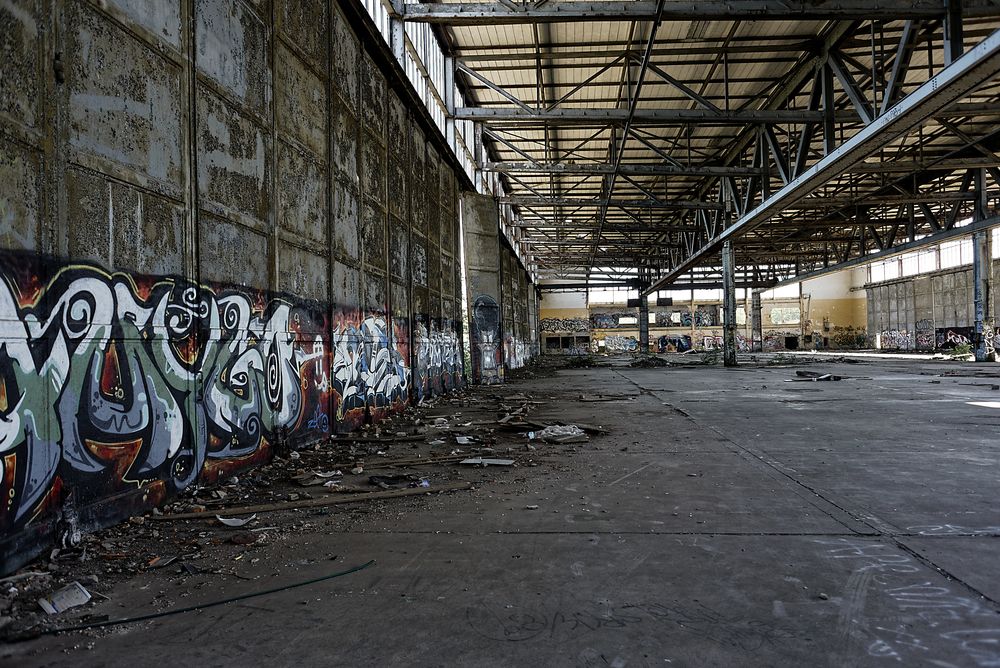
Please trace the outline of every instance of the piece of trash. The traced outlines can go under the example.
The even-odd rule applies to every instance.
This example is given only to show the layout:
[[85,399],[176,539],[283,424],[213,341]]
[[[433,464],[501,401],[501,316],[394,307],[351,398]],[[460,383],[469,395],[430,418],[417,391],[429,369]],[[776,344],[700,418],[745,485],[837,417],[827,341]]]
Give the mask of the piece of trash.
[[527,505],[526,504],[525,509],[530,510],[536,510],[540,507],[537,505]]
[[514,464],[514,460],[510,459],[501,459],[489,458],[475,457],[462,460],[459,463],[463,465],[479,465],[486,466],[490,465],[505,466],[510,466]]
[[359,475],[363,473],[365,469],[361,466],[357,466],[353,468],[352,468],[350,472],[355,475]]
[[188,575],[196,575],[201,573],[201,569],[195,565],[188,562],[181,562],[181,569]]
[[445,440],[440,439],[436,439],[429,442],[428,443],[429,446],[441,446],[446,444]]
[[418,480],[417,476],[402,474],[397,475],[373,475],[369,477],[369,482],[374,485],[378,486],[383,489],[389,489],[396,485],[407,484]]
[[428,488],[430,487],[430,483],[429,479],[421,479],[419,482],[419,487]]
[[302,457],[298,451],[291,451],[289,455],[289,458],[293,460],[298,460]]
[[340,480],[329,480],[323,483],[324,488],[338,488],[342,485]]
[[294,482],[300,486],[310,486],[323,484],[331,478],[343,476],[341,470],[334,470],[325,472],[319,471],[307,471],[291,478]]
[[448,426],[448,422],[446,418],[442,417],[434,419],[433,426],[438,427],[444,427]]
[[473,439],[471,437],[463,436],[456,436],[456,443],[459,445],[470,445],[473,443]]
[[174,555],[164,557],[158,556],[152,559],[148,562],[147,567],[151,569],[157,569],[165,567],[177,561],[178,557]]
[[85,604],[90,601],[92,597],[89,591],[76,581],[73,582],[52,594],[47,598],[42,598],[38,599],[39,606],[49,615],[60,613],[72,608]]
[[823,600],[829,600],[829,595],[821,592],[822,593],[819,593],[818,597]]
[[230,527],[241,527],[256,519],[257,515],[253,514],[245,518],[225,518],[216,514],[216,518],[220,523]]
[[534,432],[533,438],[538,438],[548,442],[559,443],[564,443],[585,442],[589,440],[585,431],[573,424],[568,425],[553,425],[546,427],[540,431]]

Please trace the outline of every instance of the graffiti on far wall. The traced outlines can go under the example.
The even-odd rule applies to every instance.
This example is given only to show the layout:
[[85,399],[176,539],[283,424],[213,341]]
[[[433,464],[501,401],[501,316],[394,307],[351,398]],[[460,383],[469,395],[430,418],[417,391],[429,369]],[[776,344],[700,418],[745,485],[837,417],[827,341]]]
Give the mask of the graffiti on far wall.
[[939,350],[950,350],[960,345],[971,345],[975,335],[975,329],[972,327],[953,327],[949,328],[939,328],[935,330],[936,340],[936,348]]
[[583,332],[587,332],[590,327],[588,319],[584,318],[543,318],[540,323],[542,332],[550,333],[569,332],[567,333]]

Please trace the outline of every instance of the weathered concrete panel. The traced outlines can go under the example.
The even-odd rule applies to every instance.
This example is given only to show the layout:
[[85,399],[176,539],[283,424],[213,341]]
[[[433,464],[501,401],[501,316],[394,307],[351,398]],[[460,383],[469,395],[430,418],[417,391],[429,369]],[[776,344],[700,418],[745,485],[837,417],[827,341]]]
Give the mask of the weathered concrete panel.
[[0,135],[0,247],[6,249],[29,250],[38,250],[41,230],[41,159],[39,154],[17,143],[5,140]]
[[305,240],[312,241],[325,247],[327,236],[327,175],[324,166],[296,148],[279,141],[278,150],[278,191],[276,195],[278,204],[278,225],[299,235]]
[[366,273],[364,283],[364,298],[363,307],[366,312],[371,313],[381,313],[385,312],[388,304],[387,280],[385,276],[381,274]]
[[202,281],[222,283],[251,287],[268,287],[268,263],[264,261],[248,261],[248,258],[266,258],[268,254],[268,240],[266,236],[245,226],[233,223],[221,218],[202,213],[199,216],[198,230],[199,236],[199,265]]
[[323,81],[310,71],[291,51],[279,43],[275,56],[275,100],[277,123],[280,132],[296,139],[311,150],[317,156],[325,156],[327,152],[326,143],[326,119],[327,107],[325,87]]
[[428,282],[427,255],[425,244],[419,237],[412,237],[411,242],[412,279],[415,285],[426,287]]
[[359,40],[342,14],[339,8],[335,6],[333,35],[334,43],[334,55],[332,84],[337,89],[349,108],[356,111],[359,106],[359,85],[358,66],[361,58]]
[[42,78],[41,65],[40,16],[36,0],[4,0],[0,5],[0,29],[2,33],[0,40],[0,98],[0,114],[21,125],[33,128],[37,126],[39,117],[39,94]]
[[386,114],[386,83],[382,74],[370,56],[366,52],[361,59],[360,81],[361,103],[361,117],[367,130],[381,138],[385,138]]
[[[444,254],[453,255],[457,257],[457,250],[455,245],[456,237],[455,233],[457,216],[449,210],[441,209],[441,249]],[[442,172],[451,172],[447,169],[441,169]]]
[[427,210],[426,203],[427,199],[426,192],[426,143],[424,135],[415,125],[412,129],[410,145],[409,158],[411,166],[409,174],[410,180],[409,198],[410,202],[410,217],[412,229],[415,233],[426,236],[427,225],[426,220]]
[[267,30],[257,15],[239,0],[196,0],[195,15],[196,58],[198,69],[216,82],[257,113],[266,115],[270,97],[271,73],[268,64]]
[[440,245],[441,237],[441,217],[440,194],[438,189],[439,181],[438,175],[440,164],[437,152],[429,142],[427,146],[426,175],[426,190],[425,194],[426,202],[426,234],[428,241],[431,245]]
[[366,268],[372,268],[382,273],[387,272],[386,243],[386,221],[384,212],[366,200],[362,207],[362,245],[364,261]]
[[327,269],[327,258],[279,240],[278,245],[278,269],[276,289],[281,292],[292,294],[300,298],[320,300],[324,302],[328,300],[329,291]]
[[409,279],[409,228],[404,222],[391,216],[389,223],[390,239],[389,259],[390,263],[390,271],[393,276],[404,279]]
[[269,204],[268,189],[270,166],[268,154],[269,136],[248,118],[235,111],[206,89],[199,87],[197,104],[198,112],[198,182],[200,195],[211,202],[261,221],[266,221]]
[[276,0],[276,12],[279,22],[279,29],[296,47],[302,51],[312,66],[323,72],[327,72],[327,41],[328,17],[326,0]]
[[407,174],[409,170],[407,150],[410,142],[407,141],[407,120],[405,108],[395,93],[390,91],[388,98],[387,163],[387,196],[390,212],[398,216],[405,216],[408,207]]
[[333,207],[334,249],[338,255],[360,261],[359,229],[360,225],[359,214],[359,197],[354,187],[336,179],[333,183]]
[[331,116],[332,150],[332,156],[335,172],[341,177],[355,184],[359,182],[357,149],[358,145],[358,123],[353,111],[339,101],[332,105]]
[[360,300],[360,286],[359,271],[355,268],[339,262],[334,264],[332,273],[331,300],[333,304],[343,307],[359,306]]
[[147,29],[151,33],[176,48],[181,48],[181,13],[179,0],[157,0],[153,2],[149,0],[109,0],[108,4],[117,8],[132,22]]
[[441,292],[445,295],[449,295],[454,294],[454,274],[453,261],[449,256],[441,255],[441,267],[440,271],[441,281]]
[[375,136],[366,131],[362,135],[362,160],[360,172],[362,191],[365,197],[381,204],[385,205],[385,148]]
[[427,285],[433,291],[441,291],[441,254],[438,246],[431,241],[427,247]]
[[69,9],[69,28],[67,38],[67,88],[69,92],[69,138],[71,146],[83,152],[101,157],[144,174],[161,183],[180,188],[183,184],[181,109],[181,70],[91,9],[72,2]]

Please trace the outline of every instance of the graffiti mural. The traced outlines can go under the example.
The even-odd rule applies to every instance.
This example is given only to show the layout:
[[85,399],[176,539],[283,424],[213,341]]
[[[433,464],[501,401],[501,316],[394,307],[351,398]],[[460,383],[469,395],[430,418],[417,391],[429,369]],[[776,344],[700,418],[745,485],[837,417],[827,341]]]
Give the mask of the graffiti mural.
[[[324,333],[327,327],[325,309],[252,291],[217,289],[173,278],[133,277],[78,265],[59,268],[48,278],[26,275],[0,280],[0,489],[4,503],[0,511],[0,528],[10,532],[55,506],[72,490],[76,504],[128,489],[148,488],[147,496],[153,503],[202,479],[214,479],[228,470],[260,461],[277,441],[315,439],[329,434],[332,384]],[[16,260],[5,256],[5,267],[15,266]]]
[[[208,483],[269,460],[275,448],[315,442],[397,411],[410,400],[410,320],[281,295],[255,289],[195,283],[181,277],[109,273],[98,267],[0,252],[0,565],[0,570],[25,557],[28,533],[34,550],[54,531],[57,518],[79,515],[85,531],[148,509],[193,484]],[[460,324],[451,320],[435,322],[426,334],[427,369],[439,375],[439,386],[449,389],[461,384]]]
[[932,350],[935,346],[935,330],[932,321],[928,319],[920,319],[915,324],[915,347],[919,350]]
[[[868,338],[866,330],[852,326],[834,326],[830,340],[839,348],[853,348],[857,349],[865,347],[867,344]],[[920,332],[918,328],[918,341]]]
[[425,316],[418,316],[416,330],[414,334],[414,345],[416,353],[415,370],[416,374],[415,389],[416,400],[420,402],[434,394],[452,390],[461,385],[463,368],[461,346],[454,321],[442,321],[447,325],[441,325],[436,321]]
[[[605,337],[604,341],[603,352],[612,353],[617,353],[638,352],[638,342],[636,338],[632,336],[622,336],[612,335]],[[599,345],[595,340],[595,345]]]
[[588,319],[584,318],[543,318],[540,323],[542,332],[550,333],[565,332],[571,333],[580,332],[587,332],[590,327]]
[[[636,324],[636,314],[634,313],[619,312],[621,313],[592,313],[590,316],[590,326],[595,329],[615,329],[621,327],[634,327]],[[620,322],[623,319],[631,319],[624,323]]]
[[508,369],[518,369],[523,367],[527,362],[530,356],[529,346],[512,335],[506,335],[504,342],[504,350],[505,364]]
[[936,329],[936,348],[939,350],[951,350],[960,345],[967,345],[971,346],[975,335],[975,329],[972,327],[954,327],[950,328],[940,328]]
[[672,352],[686,352],[692,348],[690,335],[670,336],[659,336],[657,343],[657,349],[659,353]]
[[470,330],[473,375],[475,383],[486,384],[502,382],[503,360],[501,354],[500,309],[495,299],[488,295],[479,295],[473,302]]
[[696,327],[711,327],[717,323],[717,317],[714,307],[701,307],[693,312],[685,310],[679,312],[680,326],[689,327],[693,325]]
[[907,330],[891,329],[880,331],[879,338],[879,347],[882,349],[888,349],[907,350],[913,348],[913,337]]

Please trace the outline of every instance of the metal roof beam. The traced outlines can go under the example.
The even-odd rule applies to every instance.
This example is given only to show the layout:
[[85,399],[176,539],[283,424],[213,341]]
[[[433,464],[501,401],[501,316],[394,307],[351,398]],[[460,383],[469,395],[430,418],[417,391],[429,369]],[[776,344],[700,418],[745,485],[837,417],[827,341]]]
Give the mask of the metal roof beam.
[[[619,167],[619,173],[623,175],[640,176],[750,176],[758,173],[760,169],[745,167],[698,166],[690,167],[652,163],[633,164],[623,162]],[[593,174],[597,175],[610,174],[613,169],[613,165],[606,163],[589,164],[557,163],[540,164],[524,162],[491,162],[484,165],[483,169],[489,172],[514,173],[561,174]]]
[[714,254],[726,240],[738,237],[764,224],[773,216],[780,213],[888,144],[907,134],[923,122],[995,77],[1000,71],[1000,31],[996,31],[898,103],[891,112],[875,120],[724,231],[710,240],[647,290],[646,293],[669,284],[688,270]]
[[[497,2],[421,3],[404,5],[404,21],[456,25],[485,25],[496,24],[583,21],[698,20],[808,20],[865,19],[939,18],[945,15],[945,6],[940,0],[790,0],[780,3],[763,0],[704,0],[697,2],[669,1],[657,17],[656,2],[639,0],[612,2],[586,2],[562,0],[543,4],[509,5]],[[997,6],[990,0],[965,0],[962,10],[966,17],[996,12]]]
[[576,207],[580,208],[609,207],[628,209],[707,209],[714,210],[723,209],[722,204],[715,202],[693,201],[664,201],[648,199],[597,199],[558,197],[546,197],[506,196],[498,198],[499,203],[537,208],[554,207]]
[[[704,124],[731,125],[743,125],[759,123],[796,124],[822,121],[823,115],[821,111],[796,110],[765,110],[713,111],[702,109],[635,109],[633,123],[645,125],[674,125],[696,122]],[[519,108],[460,107],[456,109],[455,116],[458,120],[519,122],[544,122],[556,124],[589,123],[596,121],[611,123],[624,123],[629,117],[629,109],[599,108],[556,109],[545,111],[531,111]],[[842,115],[842,120],[855,117]]]

